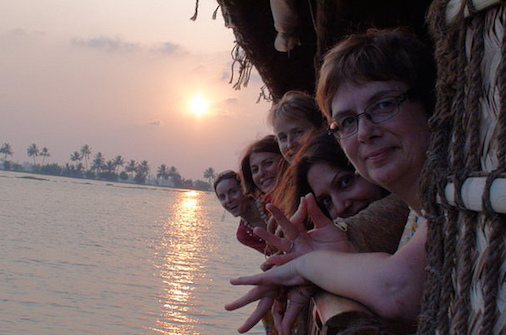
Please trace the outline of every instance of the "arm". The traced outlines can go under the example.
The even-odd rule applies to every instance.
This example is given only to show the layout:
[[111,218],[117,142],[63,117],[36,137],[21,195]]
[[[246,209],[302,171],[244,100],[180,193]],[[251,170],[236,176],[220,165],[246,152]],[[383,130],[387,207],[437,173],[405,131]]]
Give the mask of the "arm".
[[[382,253],[354,254],[323,250],[314,251],[278,267],[254,276],[238,278],[230,282],[235,285],[280,285],[289,286],[302,285],[311,282],[322,288],[335,294],[351,298],[366,305],[383,318],[413,321],[418,316],[425,275],[425,267],[427,263],[425,248],[426,232],[426,224],[423,224],[411,241],[393,255]],[[250,294],[247,299],[243,300],[234,307],[240,307],[260,298]]]

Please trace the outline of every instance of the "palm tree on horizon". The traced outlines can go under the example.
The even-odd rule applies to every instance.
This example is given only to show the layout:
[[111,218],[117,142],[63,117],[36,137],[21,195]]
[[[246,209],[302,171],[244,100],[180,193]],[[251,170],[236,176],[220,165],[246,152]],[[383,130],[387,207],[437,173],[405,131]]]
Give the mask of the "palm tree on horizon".
[[83,157],[80,152],[76,151],[70,155],[70,160],[75,163],[76,162],[82,162],[80,161],[84,158]]
[[27,154],[28,156],[33,158],[33,164],[35,167],[36,163],[36,160],[35,160],[39,155],[40,150],[39,149],[35,143],[32,143],[27,149]]
[[216,174],[213,168],[211,167],[209,167],[209,168],[205,170],[203,174],[204,178],[208,180],[209,185],[211,186],[215,177],[216,177]]
[[4,143],[0,148],[0,153],[4,154],[4,161],[7,161],[7,156],[12,156],[14,153],[10,144],[8,143]]
[[105,158],[101,152],[98,152],[94,157],[93,164],[91,168],[97,171],[96,172],[97,177],[103,168],[105,163]]
[[115,173],[118,173],[119,166],[123,166],[125,162],[124,158],[120,155],[119,155],[117,156],[116,156],[114,160],[113,159],[115,169],[114,170]]
[[84,158],[85,162],[85,167],[88,172],[88,161],[90,156],[92,152],[91,147],[87,144],[86,144],[82,146],[80,150],[81,153]]
[[149,170],[150,168],[148,162],[145,160],[138,165],[136,170],[136,174],[134,178],[135,181],[140,184],[144,184],[149,174]]
[[43,157],[42,162],[43,165],[44,163],[46,158],[51,156],[47,147],[43,147],[40,153],[40,157],[41,156]]
[[136,161],[134,160],[130,160],[126,166],[125,165],[125,169],[124,167],[125,172],[130,173],[130,178],[132,181],[134,177],[133,175],[136,170],[137,170],[137,166],[138,166]]
[[165,164],[161,164],[158,169],[157,172],[156,177],[157,179],[161,178],[165,180],[168,180],[169,176],[169,174],[167,166]]

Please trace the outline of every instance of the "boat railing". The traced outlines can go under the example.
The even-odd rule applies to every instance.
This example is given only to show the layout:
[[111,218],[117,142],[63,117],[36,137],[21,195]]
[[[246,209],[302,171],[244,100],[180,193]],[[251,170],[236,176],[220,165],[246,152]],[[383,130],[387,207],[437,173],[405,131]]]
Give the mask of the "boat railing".
[[325,291],[321,291],[312,297],[309,310],[308,321],[308,334],[313,335],[354,334],[379,334],[383,334],[379,320],[372,312],[363,305],[353,300],[331,294]]

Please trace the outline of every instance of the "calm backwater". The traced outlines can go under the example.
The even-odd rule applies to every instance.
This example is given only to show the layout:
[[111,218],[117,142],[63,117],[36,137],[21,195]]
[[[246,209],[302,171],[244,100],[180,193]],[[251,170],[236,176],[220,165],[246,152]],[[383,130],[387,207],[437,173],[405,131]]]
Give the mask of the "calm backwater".
[[[238,220],[223,211],[213,193],[197,192],[128,184],[112,183],[0,171],[0,333],[15,334],[236,334],[235,329],[246,319],[254,305],[235,312],[226,312],[222,306],[240,296],[248,289],[229,285],[229,278],[241,275],[256,273],[263,255],[238,243],[235,238]],[[262,328],[258,325],[249,333],[262,334]]]

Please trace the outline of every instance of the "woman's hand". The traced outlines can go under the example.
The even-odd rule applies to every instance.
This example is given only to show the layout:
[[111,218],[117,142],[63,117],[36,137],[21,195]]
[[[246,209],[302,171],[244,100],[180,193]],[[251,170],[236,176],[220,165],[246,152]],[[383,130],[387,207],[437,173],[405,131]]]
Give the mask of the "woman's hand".
[[[277,254],[267,259],[266,264],[283,264],[293,259],[311,251],[320,249],[333,250],[344,252],[349,252],[354,250],[347,238],[345,231],[339,228],[329,219],[324,215],[317,205],[314,197],[311,193],[302,198],[299,206],[295,214],[288,220],[278,208],[272,204],[268,204],[267,209],[271,212],[272,217],[284,231],[284,237],[277,236],[261,228],[255,228],[254,233],[265,240],[277,249],[284,252],[284,254]],[[309,231],[305,230],[304,223],[308,215],[314,223],[315,227]]]
[[303,285],[289,288],[287,293],[282,302],[277,299],[272,309],[272,312],[276,328],[278,331],[279,335],[290,334],[296,320],[303,308],[309,304],[310,299],[316,291],[316,286],[312,285]]
[[258,285],[246,293],[245,295],[231,303],[225,305],[225,310],[231,311],[242,307],[256,300],[260,300],[256,308],[244,323],[238,329],[238,333],[245,333],[255,326],[269,311],[278,295],[279,287],[274,285]]

